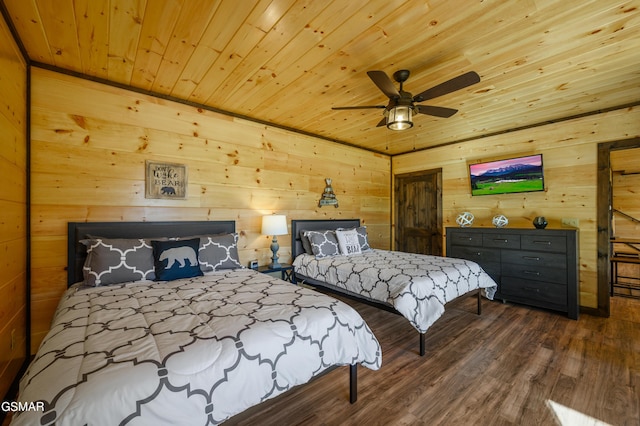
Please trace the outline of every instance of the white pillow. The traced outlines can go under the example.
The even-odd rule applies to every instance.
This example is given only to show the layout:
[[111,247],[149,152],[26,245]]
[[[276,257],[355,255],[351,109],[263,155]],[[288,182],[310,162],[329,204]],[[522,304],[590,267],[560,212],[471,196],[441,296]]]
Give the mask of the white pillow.
[[340,249],[340,250],[343,255],[360,254],[361,252],[361,248],[359,240],[357,231],[354,229],[350,230],[336,230],[336,235]]
[[359,236],[359,240],[361,251],[363,252],[371,250],[371,248],[368,242],[368,238],[366,226],[360,226],[356,228],[339,228],[336,230],[348,230],[355,229]]

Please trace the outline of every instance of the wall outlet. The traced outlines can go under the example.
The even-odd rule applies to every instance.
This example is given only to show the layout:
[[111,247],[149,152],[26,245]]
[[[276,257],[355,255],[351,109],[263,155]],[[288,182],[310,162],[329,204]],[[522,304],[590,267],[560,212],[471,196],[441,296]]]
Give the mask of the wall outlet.
[[563,227],[564,226],[565,226],[577,228],[579,227],[579,219],[577,218],[562,218],[561,222]]

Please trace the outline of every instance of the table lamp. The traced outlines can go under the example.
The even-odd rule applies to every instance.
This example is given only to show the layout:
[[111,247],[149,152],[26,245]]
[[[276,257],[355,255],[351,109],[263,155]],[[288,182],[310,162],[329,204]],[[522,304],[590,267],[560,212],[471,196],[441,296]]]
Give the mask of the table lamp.
[[277,253],[279,246],[277,239],[277,235],[287,235],[288,231],[286,217],[285,215],[278,215],[275,214],[271,215],[267,215],[262,217],[262,228],[261,233],[265,235],[273,235],[273,239],[270,246],[272,253],[272,261],[269,266],[274,269],[281,268],[281,266],[278,261],[278,257]]

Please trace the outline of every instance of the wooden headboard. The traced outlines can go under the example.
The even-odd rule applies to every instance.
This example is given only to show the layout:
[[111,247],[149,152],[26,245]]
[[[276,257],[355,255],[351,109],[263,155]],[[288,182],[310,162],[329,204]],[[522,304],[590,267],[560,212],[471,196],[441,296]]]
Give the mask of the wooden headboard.
[[68,263],[67,268],[68,276],[67,286],[83,280],[82,268],[87,256],[86,247],[79,240],[86,239],[89,235],[107,238],[148,238],[175,237],[208,234],[230,233],[235,232],[235,221],[178,221],[174,222],[68,222]]
[[294,259],[300,254],[304,253],[300,236],[300,231],[315,231],[332,229],[333,230],[340,228],[354,228],[360,226],[360,219],[339,219],[337,220],[292,220],[292,229],[291,233],[292,237],[292,259]]

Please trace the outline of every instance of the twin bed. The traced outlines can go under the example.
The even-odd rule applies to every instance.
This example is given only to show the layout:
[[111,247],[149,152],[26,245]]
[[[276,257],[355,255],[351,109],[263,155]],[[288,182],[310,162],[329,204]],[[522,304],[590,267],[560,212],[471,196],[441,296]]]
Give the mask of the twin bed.
[[[15,415],[12,421],[15,425],[136,424],[217,424],[250,407],[302,384],[336,366],[350,365],[350,401],[356,401],[356,364],[375,370],[381,366],[381,348],[375,337],[358,313],[347,305],[331,297],[240,266],[237,257],[237,238],[234,221],[219,222],[127,223],[69,223],[69,288],[62,297],[50,330],[20,383],[19,401],[44,401],[44,411],[26,411]],[[195,264],[188,251],[196,248],[200,262]],[[189,270],[184,278],[174,274],[178,271]]]
[[[252,406],[261,403],[338,366],[349,365],[350,403],[357,400],[357,364],[376,370],[381,367],[382,353],[379,343],[363,319],[352,307],[330,296],[242,267],[237,256],[237,235],[234,221],[210,221],[202,222],[120,222],[68,223],[68,289],[61,299],[50,330],[20,383],[19,401],[26,402],[44,401],[44,411],[26,411],[13,416],[12,425],[116,424],[218,424]],[[420,355],[424,354],[424,334],[442,314],[447,301],[477,290],[479,310],[481,288],[490,299],[497,286],[479,266],[471,261],[370,249],[365,228],[356,220],[293,220],[292,225],[292,249],[296,279],[371,302],[403,315],[420,334]]]
[[[299,281],[362,300],[403,315],[419,333],[420,356],[425,354],[425,334],[428,329],[444,312],[445,304],[460,296],[475,292],[478,298],[478,314],[481,314],[481,291],[491,300],[498,286],[479,265],[468,260],[373,249],[369,246],[366,227],[360,226],[360,220],[292,220],[292,258],[296,277]],[[354,230],[357,237],[352,248],[346,247],[339,240],[340,234]]]

